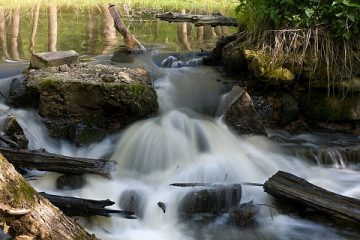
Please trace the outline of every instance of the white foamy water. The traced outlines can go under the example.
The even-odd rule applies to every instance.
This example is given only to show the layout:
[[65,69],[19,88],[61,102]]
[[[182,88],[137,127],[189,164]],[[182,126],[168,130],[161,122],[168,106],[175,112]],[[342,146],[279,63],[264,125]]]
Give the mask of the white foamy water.
[[[111,199],[117,203],[112,208],[119,209],[120,194],[130,190],[136,192],[142,201],[139,207],[141,218],[134,220],[124,219],[114,215],[109,218],[101,217],[94,217],[87,219],[81,219],[81,223],[90,231],[102,239],[146,240],[255,239],[320,239],[324,236],[328,239],[345,239],[353,237],[310,222],[277,214],[272,218],[268,208],[264,208],[258,218],[258,225],[249,229],[240,229],[226,224],[226,214],[208,225],[187,222],[179,219],[177,209],[182,198],[193,189],[172,187],[168,184],[180,182],[231,183],[247,182],[264,183],[268,178],[280,170],[293,173],[329,190],[352,197],[360,198],[360,174],[354,169],[336,169],[311,166],[303,160],[286,155],[281,148],[266,138],[258,136],[248,137],[237,136],[220,121],[207,114],[215,114],[223,93],[228,87],[216,79],[223,79],[215,70],[206,67],[171,69],[162,69],[146,61],[145,67],[156,74],[154,85],[159,96],[160,112],[158,116],[135,123],[120,133],[108,137],[101,142],[82,148],[77,148],[65,141],[56,140],[50,137],[34,111],[26,110],[10,110],[18,119],[30,141],[31,149],[44,148],[51,152],[75,156],[98,158],[111,154],[111,158],[118,163],[117,169],[112,175],[112,179],[106,179],[100,176],[86,175],[87,185],[79,190],[60,191],[55,188],[55,181],[59,174],[50,173],[31,182],[38,190],[64,195],[95,199]],[[271,204],[270,197],[259,187],[244,187],[242,202],[253,200],[257,203]],[[167,205],[165,214],[158,206],[158,201]],[[6,109],[6,104],[1,107]]]

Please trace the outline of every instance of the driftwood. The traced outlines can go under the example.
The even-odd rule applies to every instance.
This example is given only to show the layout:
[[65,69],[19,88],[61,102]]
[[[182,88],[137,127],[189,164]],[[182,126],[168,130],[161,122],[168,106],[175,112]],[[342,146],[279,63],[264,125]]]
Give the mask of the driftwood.
[[0,208],[0,227],[14,237],[16,236],[25,235],[34,239],[41,239],[45,240],[56,239],[72,240],[77,239],[81,239],[85,240],[92,239],[98,239],[93,235],[87,233],[81,226],[71,219],[65,216],[59,209],[55,207],[47,200],[35,191],[4,157],[0,153],[0,199],[2,211]]
[[279,171],[264,183],[264,189],[265,191],[273,196],[286,202],[295,204],[297,209],[304,209],[308,208],[323,215],[331,218],[335,224],[352,223],[358,225],[360,224],[360,200],[340,195],[316,186],[303,179],[289,173]]
[[84,217],[96,215],[103,216],[108,216],[111,214],[117,214],[123,217],[130,219],[135,219],[134,212],[126,211],[111,209],[106,209],[105,206],[110,206],[114,204],[114,202],[108,199],[106,200],[94,200],[78,198],[62,196],[48,194],[41,192],[40,194],[44,197],[48,199],[48,200],[62,211],[63,211],[65,215],[70,216],[86,216]]
[[110,5],[109,7],[109,11],[114,21],[116,30],[123,36],[125,46],[129,52],[136,53],[142,53],[146,51],[146,49],[130,32],[127,28],[122,20],[119,12],[116,6],[117,5]]
[[110,177],[110,171],[115,167],[115,162],[106,160],[98,159],[91,159],[71,157],[48,153],[44,153],[37,151],[20,150],[14,149],[4,148],[0,147],[0,153],[4,155],[8,160],[11,163],[18,168],[34,169],[42,171],[51,171],[63,173],[78,174],[98,174],[103,176]]
[[214,27],[217,26],[233,26],[237,28],[238,24],[235,18],[231,18],[225,17],[221,15],[199,15],[185,14],[168,12],[168,13],[156,15],[156,18],[170,22],[187,22],[194,23],[195,26],[200,26],[209,25]]

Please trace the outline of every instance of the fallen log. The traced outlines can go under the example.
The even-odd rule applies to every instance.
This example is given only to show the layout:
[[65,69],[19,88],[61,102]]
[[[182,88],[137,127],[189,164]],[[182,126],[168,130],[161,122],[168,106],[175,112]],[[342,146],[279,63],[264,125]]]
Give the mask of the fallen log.
[[117,5],[110,5],[108,9],[114,21],[116,30],[123,36],[125,46],[129,52],[134,53],[142,53],[146,51],[146,49],[130,32],[126,27],[124,23],[121,18],[120,14],[116,6]]
[[72,157],[64,156],[55,154],[45,153],[37,151],[33,151],[13,149],[6,148],[0,147],[0,153],[4,155],[8,160],[11,163],[18,168],[24,168],[32,170],[35,169],[41,171],[50,171],[63,173],[78,174],[96,174],[101,175],[106,177],[110,177],[110,173],[114,168],[115,162],[107,160],[99,159],[92,159]]
[[168,12],[168,13],[161,14],[157,14],[156,17],[158,19],[170,22],[187,22],[194,23],[195,26],[200,26],[209,25],[213,27],[220,26],[232,26],[237,27],[238,25],[237,20],[234,18],[230,18],[220,15],[199,15],[185,14]]
[[69,240],[80,239],[86,240],[91,239],[97,239],[95,236],[88,233],[77,223],[73,220],[65,216],[59,209],[55,207],[46,199],[34,190],[6,159],[0,153],[0,200],[3,211],[0,210],[0,228],[14,237],[22,235],[26,235],[33,239],[44,239],[42,240],[59,239]]
[[281,200],[285,200],[286,203],[293,203],[298,210],[303,211],[310,209],[332,219],[335,224],[343,225],[343,223],[350,223],[358,225],[360,224],[360,200],[340,195],[326,190],[310,183],[303,179],[289,173],[281,171],[279,171],[265,182],[264,187],[264,191]]
[[134,212],[112,209],[108,209],[104,208],[115,204],[116,203],[108,199],[106,200],[94,200],[63,196],[53,195],[42,192],[40,194],[47,199],[54,205],[60,209],[65,215],[70,216],[82,216],[87,217],[96,215],[109,217],[111,213],[112,214],[116,214],[120,215],[125,218],[132,219],[136,219],[136,216],[134,216]]

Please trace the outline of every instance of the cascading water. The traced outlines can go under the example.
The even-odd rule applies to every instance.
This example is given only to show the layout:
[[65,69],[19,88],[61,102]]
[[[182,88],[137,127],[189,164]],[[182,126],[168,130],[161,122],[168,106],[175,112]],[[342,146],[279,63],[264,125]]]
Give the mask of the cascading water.
[[[261,136],[245,137],[238,137],[214,116],[222,96],[229,88],[221,75],[213,69],[204,67],[161,68],[153,64],[149,55],[137,57],[135,64],[142,64],[152,74],[160,105],[160,112],[159,116],[136,123],[121,132],[105,139],[101,142],[84,148],[75,148],[68,143],[50,138],[36,113],[29,110],[11,110],[18,119],[30,141],[30,149],[44,148],[51,152],[69,155],[96,158],[113,153],[111,158],[118,163],[118,168],[110,180],[97,176],[87,175],[87,186],[79,190],[58,191],[55,187],[55,178],[60,174],[50,173],[31,182],[38,190],[64,195],[95,199],[113,199],[118,207],[126,197],[126,193],[130,191],[138,196],[138,211],[139,219],[129,220],[114,216],[109,218],[95,217],[88,219],[81,219],[81,223],[91,232],[95,233],[100,239],[145,239],[149,240],[224,239],[356,239],[356,236],[330,229],[311,222],[277,214],[273,218],[266,207],[257,218],[258,225],[252,228],[240,229],[226,224],[227,215],[222,216],[209,224],[181,221],[178,217],[177,209],[181,200],[191,189],[171,187],[171,183],[182,182],[237,183],[245,181],[263,183],[266,179],[279,170],[291,172],[329,190],[349,196],[360,198],[360,175],[356,170],[314,167],[309,165],[304,161],[286,154],[281,147]],[[271,204],[269,196],[259,187],[243,187],[242,203],[253,199],[257,203]],[[166,213],[158,205],[158,201],[166,204]],[[3,78],[4,86],[1,91],[6,91],[6,84]]]

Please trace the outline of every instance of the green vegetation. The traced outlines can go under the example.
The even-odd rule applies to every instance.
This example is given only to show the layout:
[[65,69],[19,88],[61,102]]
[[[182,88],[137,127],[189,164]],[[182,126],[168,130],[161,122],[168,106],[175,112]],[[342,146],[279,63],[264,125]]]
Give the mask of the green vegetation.
[[[226,10],[231,8],[231,5],[236,3],[236,0],[184,0],[180,1],[176,0],[117,0],[113,1],[105,0],[46,0],[39,0],[42,4],[43,8],[44,7],[50,4],[55,4],[59,6],[67,6],[79,8],[83,8],[87,7],[96,6],[100,4],[107,4],[111,3],[119,5],[126,4],[133,8],[149,9],[153,9],[174,10],[186,9],[197,10],[206,10],[211,11]],[[0,7],[11,8],[22,7],[33,8],[35,0],[2,0],[0,3]]]
[[311,79],[326,79],[330,82],[334,83],[342,80],[356,77],[360,74],[360,70],[358,66],[360,63],[360,43],[358,40],[360,36],[360,4],[352,0],[333,0],[329,1],[311,0],[239,0],[239,4],[236,8],[237,14],[245,35],[246,40],[241,43],[241,48],[259,50],[272,57],[269,65],[277,66],[291,65],[296,73],[300,69],[307,71],[306,75]]

